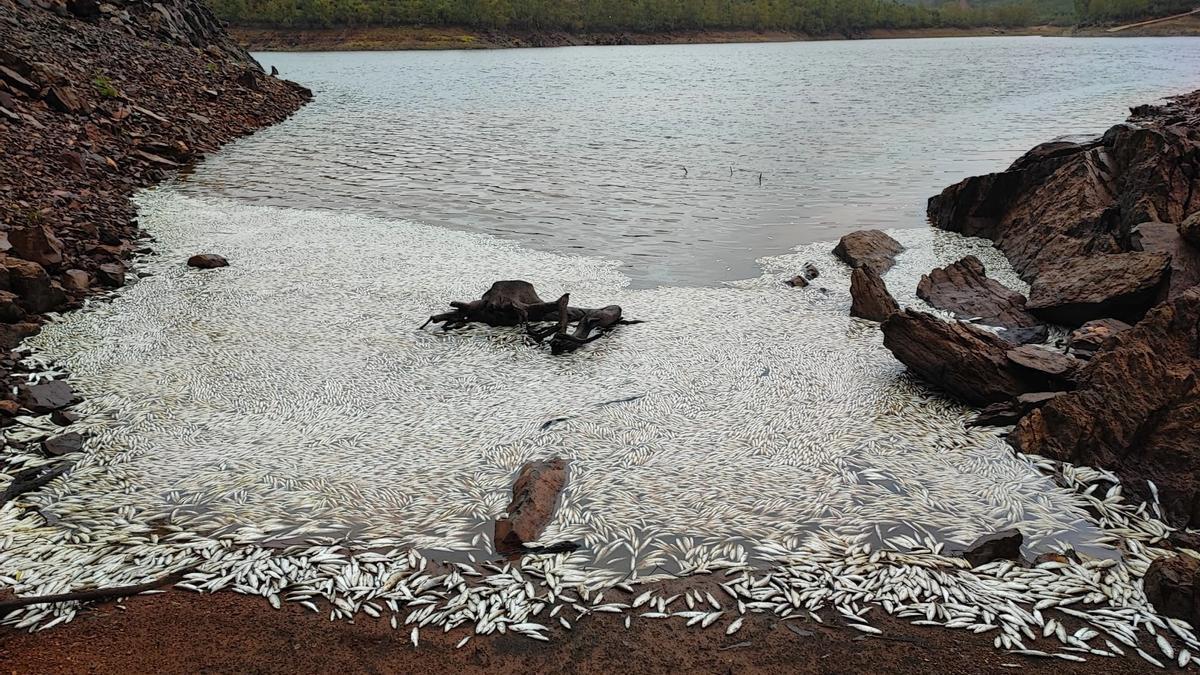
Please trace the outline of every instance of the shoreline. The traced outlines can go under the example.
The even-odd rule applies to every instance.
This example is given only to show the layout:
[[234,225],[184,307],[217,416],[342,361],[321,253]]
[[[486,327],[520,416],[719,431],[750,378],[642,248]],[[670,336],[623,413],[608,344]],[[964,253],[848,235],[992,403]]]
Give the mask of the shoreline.
[[638,33],[624,32],[575,34],[558,31],[502,31],[480,30],[463,27],[431,27],[409,26],[306,29],[230,25],[229,31],[237,42],[250,51],[304,52],[309,51],[424,51],[599,46],[766,43],[976,37],[1152,37],[1200,36],[1200,17],[1192,16],[1177,21],[1155,24],[1110,34],[1105,27],[1080,28],[1048,25],[1013,28],[989,27],[971,28],[876,29],[853,35],[814,35],[781,31],[730,30],[724,31],[685,31],[662,33]]

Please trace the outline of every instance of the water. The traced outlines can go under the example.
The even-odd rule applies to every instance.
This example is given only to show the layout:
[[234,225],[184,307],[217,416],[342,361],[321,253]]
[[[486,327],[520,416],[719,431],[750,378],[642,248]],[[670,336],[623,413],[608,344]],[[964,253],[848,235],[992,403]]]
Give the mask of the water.
[[500,235],[539,249],[599,255],[618,260],[635,286],[698,285],[757,276],[756,257],[785,253],[796,244],[830,240],[861,227],[915,227],[923,224],[925,199],[965,176],[1001,169],[1034,144],[1065,134],[1095,134],[1126,117],[1127,107],[1200,87],[1200,39],[1077,39],[1032,37],[631,47],[453,52],[259,54],[261,62],[314,89],[317,99],[288,123],[222,150],[192,178],[194,194],[234,196],[268,204],[346,210]]

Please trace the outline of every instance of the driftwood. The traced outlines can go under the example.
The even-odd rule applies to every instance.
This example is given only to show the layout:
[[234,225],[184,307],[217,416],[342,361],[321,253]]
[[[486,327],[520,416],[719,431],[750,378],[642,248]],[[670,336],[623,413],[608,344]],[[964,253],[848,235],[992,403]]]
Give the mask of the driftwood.
[[[527,334],[539,344],[549,339],[552,353],[556,355],[572,351],[601,337],[617,325],[642,323],[640,321],[623,319],[621,307],[616,305],[595,309],[569,307],[569,293],[552,302],[545,302],[537,294],[532,284],[520,280],[496,281],[479,300],[468,302],[450,302],[453,311],[431,316],[420,328],[424,328],[431,323],[441,324],[444,330],[458,329],[474,321],[492,326],[514,326],[525,325]],[[552,326],[535,327],[531,324],[554,322]],[[569,330],[571,324],[575,324],[574,330]]]
[[64,602],[102,601],[131,596],[157,589],[163,586],[176,583],[194,568],[188,568],[170,574],[154,581],[135,585],[78,591],[43,596],[19,597],[0,601],[0,616],[12,610],[31,605]]
[[23,494],[37,489],[47,484],[52,480],[66,472],[70,467],[70,463],[63,463],[53,467],[42,466],[28,469],[17,474],[12,481],[0,496],[0,504],[3,504]]

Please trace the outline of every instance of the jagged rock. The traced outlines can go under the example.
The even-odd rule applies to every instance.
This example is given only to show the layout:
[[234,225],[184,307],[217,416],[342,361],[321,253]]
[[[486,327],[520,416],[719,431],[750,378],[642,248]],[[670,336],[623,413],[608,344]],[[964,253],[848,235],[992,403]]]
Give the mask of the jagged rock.
[[80,416],[75,412],[64,410],[55,410],[50,415],[51,421],[60,426],[68,426],[79,420]]
[[15,294],[9,291],[0,290],[0,322],[7,323],[15,323],[21,321],[26,314],[19,304],[19,297]]
[[991,404],[985,407],[969,422],[967,426],[1007,426],[1017,423],[1021,417],[1027,414],[1032,410],[1065,393],[1061,391],[1053,392],[1038,392],[1023,394],[1009,401]]
[[1180,222],[1177,228],[1180,235],[1184,240],[1196,247],[1200,247],[1200,210]]
[[83,436],[76,432],[70,432],[51,437],[43,441],[42,446],[45,453],[50,456],[59,457],[64,455],[82,451],[83,447]]
[[1017,368],[1006,356],[1012,345],[992,333],[961,322],[946,322],[930,314],[909,309],[891,315],[882,325],[885,346],[916,375],[968,403],[980,406],[1011,400],[1024,393],[1054,389],[1053,384],[1044,378]]
[[20,411],[20,405],[15,401],[7,399],[3,400],[0,400],[0,415],[11,417],[18,415]]
[[812,280],[816,279],[819,275],[819,269],[811,262],[806,262],[803,267],[800,274],[785,282],[789,286],[802,288],[808,286]]
[[84,114],[91,111],[87,104],[72,87],[65,85],[50,87],[45,97],[47,104],[61,112],[73,114]]
[[229,264],[225,258],[216,254],[199,254],[190,257],[187,262],[188,267],[203,269],[209,269],[225,267]]
[[40,224],[23,227],[15,227],[9,230],[8,239],[13,254],[46,267],[56,266],[62,262],[63,243],[44,225]]
[[853,268],[871,266],[880,276],[894,265],[894,257],[905,248],[884,232],[877,230],[860,230],[843,236],[833,251],[836,256]]
[[1184,620],[1194,624],[1195,620],[1200,617],[1200,598],[1197,594],[1198,586],[1197,577],[1200,572],[1200,561],[1188,555],[1181,554],[1161,557],[1154,560],[1149,567],[1143,579],[1143,585],[1146,596],[1159,614]]
[[97,268],[97,280],[103,284],[110,287],[119,287],[125,285],[125,277],[126,269],[124,265],[120,263],[110,263],[101,265]]
[[809,286],[809,280],[801,275],[797,275],[783,283],[794,288],[803,288]]
[[1023,535],[1019,530],[1009,529],[980,537],[961,554],[968,561],[972,567],[978,567],[993,561],[1003,559],[1016,561],[1020,559],[1020,551],[1023,540]]
[[851,276],[850,292],[852,299],[850,315],[873,321],[882,322],[894,313],[899,311],[899,306],[888,290],[885,283],[873,267],[863,266],[853,269]]
[[1179,222],[1185,218],[1191,194],[1200,193],[1200,154],[1196,137],[1171,125],[1182,116],[1193,115],[1200,104],[1200,98],[1190,95],[1157,109],[1148,109],[1106,132],[1102,138],[1086,143],[1054,143],[1037,146],[1004,172],[965,179],[929,200],[928,215],[935,227],[992,239],[1026,281],[1035,282],[1044,264],[1060,265],[1075,257],[1135,251],[1131,235],[1135,226],[1146,221]]
[[91,278],[84,270],[72,269],[63,273],[63,286],[69,290],[78,291],[84,291],[91,287]]
[[31,313],[39,313],[52,310],[60,306],[67,299],[62,290],[54,284],[44,268],[38,263],[0,254],[0,287],[5,286],[20,298],[19,303],[24,310]]
[[70,405],[74,400],[75,396],[73,390],[65,381],[55,380],[38,384],[20,386],[20,395],[22,405],[37,414],[45,414]]
[[1008,360],[1019,366],[1044,375],[1052,379],[1057,378],[1067,379],[1079,366],[1083,362],[1071,356],[1033,345],[1023,345],[1009,350],[1006,354]]
[[1100,350],[1111,337],[1132,327],[1127,323],[1114,319],[1099,319],[1088,322],[1071,332],[1068,337],[1068,347],[1074,350],[1082,350],[1090,354]]
[[1027,306],[1032,313],[1048,321],[1065,325],[1078,326],[1090,320],[1105,318],[1115,318],[1134,324],[1164,295],[1169,276],[1170,256],[1146,252],[1125,253],[1082,256],[1041,264],[1039,276],[1031,285],[1030,297]]
[[1041,327],[1044,323],[1025,309],[1026,300],[1024,296],[987,277],[983,264],[974,256],[968,256],[943,268],[934,269],[927,275],[922,276],[917,288],[917,296],[936,308],[952,312],[959,318],[977,319],[977,323],[1009,329]]
[[1200,525],[1200,445],[1197,441],[1200,424],[1200,288],[1194,288],[1150,311],[1141,323],[1108,339],[1110,343],[1075,374],[1077,390],[1058,397],[1022,418],[1007,439],[1021,452],[1116,471],[1127,490],[1149,499],[1147,480],[1155,482],[1165,519],[1175,527]]
[[1006,328],[1000,329],[996,334],[1013,345],[1044,343],[1049,337],[1049,327],[1044,324],[1040,325],[1020,328]]
[[31,322],[21,322],[23,323],[6,324],[0,323],[0,348],[6,349],[10,349],[16,346],[24,339],[36,333],[39,329],[39,325]]
[[530,462],[522,467],[513,485],[513,497],[507,508],[507,517],[496,521],[494,540],[499,551],[519,551],[525,543],[536,541],[550,521],[556,507],[559,495],[565,485],[567,462],[558,457],[545,461]]
[[1169,282],[1165,299],[1172,299],[1188,289],[1200,283],[1200,247],[1187,242],[1181,235],[1179,227],[1168,223],[1149,222],[1140,224],[1137,228],[1137,244],[1143,251],[1171,256]]

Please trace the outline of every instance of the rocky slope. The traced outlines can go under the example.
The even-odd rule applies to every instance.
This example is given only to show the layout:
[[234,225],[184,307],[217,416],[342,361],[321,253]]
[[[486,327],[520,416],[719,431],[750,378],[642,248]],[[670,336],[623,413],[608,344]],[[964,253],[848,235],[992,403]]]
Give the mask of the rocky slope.
[[[270,76],[227,35],[200,0],[107,0],[0,0],[0,350],[0,375],[6,375],[14,360],[7,350],[38,329],[42,313],[75,307],[86,294],[126,283],[126,261],[135,248],[139,230],[129,196],[139,188],[153,184],[228,141],[284,119],[311,97],[305,88]],[[0,410],[15,413],[18,403],[0,400]],[[10,386],[0,396],[12,397]]]

